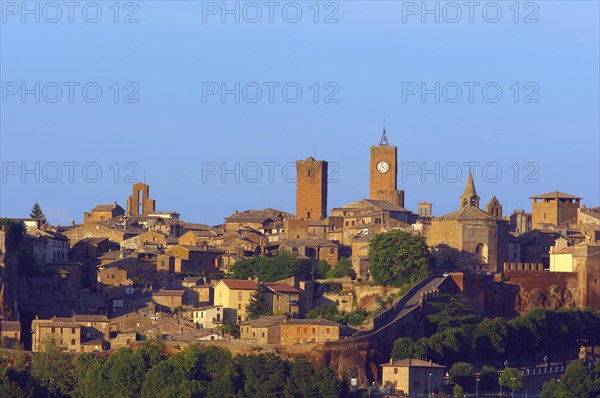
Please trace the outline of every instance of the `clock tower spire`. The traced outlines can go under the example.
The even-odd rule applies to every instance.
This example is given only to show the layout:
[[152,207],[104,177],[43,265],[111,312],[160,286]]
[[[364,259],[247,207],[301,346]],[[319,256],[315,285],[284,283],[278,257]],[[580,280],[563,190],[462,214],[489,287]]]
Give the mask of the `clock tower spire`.
[[370,170],[370,200],[383,200],[404,208],[404,191],[397,190],[397,174],[398,170],[397,163],[397,147],[389,145],[386,131],[384,127],[379,145],[371,147]]

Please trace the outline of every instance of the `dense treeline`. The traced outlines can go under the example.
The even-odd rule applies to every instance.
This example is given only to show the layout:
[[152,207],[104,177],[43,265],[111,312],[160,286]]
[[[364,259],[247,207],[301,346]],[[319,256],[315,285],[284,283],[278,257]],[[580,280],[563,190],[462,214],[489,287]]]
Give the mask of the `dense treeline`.
[[419,339],[401,338],[395,341],[392,353],[393,359],[412,358],[428,359],[448,366],[456,362],[468,360],[500,364],[507,360],[521,365],[526,359],[533,364],[541,362],[545,355],[551,361],[562,360],[576,356],[580,347],[600,345],[600,313],[588,308],[584,309],[573,308],[554,310],[536,308],[523,315],[508,321],[498,318],[484,318],[480,323],[468,323],[458,327],[441,328],[432,336]]
[[313,271],[313,267],[309,259],[305,258],[299,258],[287,252],[278,252],[271,257],[258,256],[239,261],[233,265],[231,279],[252,279],[257,278],[262,282],[273,282],[295,276],[305,279],[310,279]]
[[64,352],[52,341],[48,342],[41,352],[34,354],[30,361],[24,360],[24,352],[4,352],[2,359],[2,369],[0,375],[0,396],[21,397],[75,397],[79,398],[138,397],[280,397],[288,398],[313,397],[333,398],[346,395],[347,386],[338,380],[330,369],[324,366],[314,368],[304,357],[297,358],[290,362],[272,353],[253,355],[233,355],[228,351],[214,346],[204,347],[192,345],[173,355],[169,356],[163,342],[159,339],[150,339],[135,350],[120,348],[102,359],[88,353],[74,355]]

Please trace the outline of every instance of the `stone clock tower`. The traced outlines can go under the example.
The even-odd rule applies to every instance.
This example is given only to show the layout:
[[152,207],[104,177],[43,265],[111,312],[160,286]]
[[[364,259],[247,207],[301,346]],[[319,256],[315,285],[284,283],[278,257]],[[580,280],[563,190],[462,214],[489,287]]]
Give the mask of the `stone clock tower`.
[[370,200],[383,200],[404,208],[404,190],[397,190],[397,174],[398,170],[397,159],[397,147],[388,145],[387,134],[384,128],[379,146],[371,146],[370,171]]

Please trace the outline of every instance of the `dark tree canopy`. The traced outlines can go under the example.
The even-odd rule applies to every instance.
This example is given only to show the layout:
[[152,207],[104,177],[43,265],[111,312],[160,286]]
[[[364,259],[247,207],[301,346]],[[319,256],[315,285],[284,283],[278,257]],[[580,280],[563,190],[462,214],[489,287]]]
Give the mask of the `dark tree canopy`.
[[245,279],[258,277],[260,281],[267,282],[273,282],[295,276],[307,279],[311,278],[312,271],[312,263],[306,258],[298,258],[287,252],[278,252],[272,257],[268,257],[258,256],[236,262],[232,268],[232,278],[239,279]]
[[250,319],[256,319],[266,315],[272,315],[272,309],[267,300],[261,293],[260,288],[255,291],[250,299],[249,303],[246,309]]
[[47,221],[45,216],[38,202],[35,202],[33,206],[30,215],[31,218],[39,219],[42,224],[47,224]]
[[430,253],[423,236],[416,235],[400,230],[395,230],[377,235],[369,242],[369,267],[370,273],[375,282],[381,285],[387,285],[398,286],[407,283],[415,282],[425,277],[428,273],[430,261]]

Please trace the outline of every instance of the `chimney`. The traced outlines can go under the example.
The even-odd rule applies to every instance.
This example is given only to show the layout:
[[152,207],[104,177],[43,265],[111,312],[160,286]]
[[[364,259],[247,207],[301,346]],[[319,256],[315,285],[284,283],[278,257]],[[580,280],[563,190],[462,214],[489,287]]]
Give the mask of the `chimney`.
[[390,359],[390,364],[394,363],[393,362],[393,360],[391,357]]

